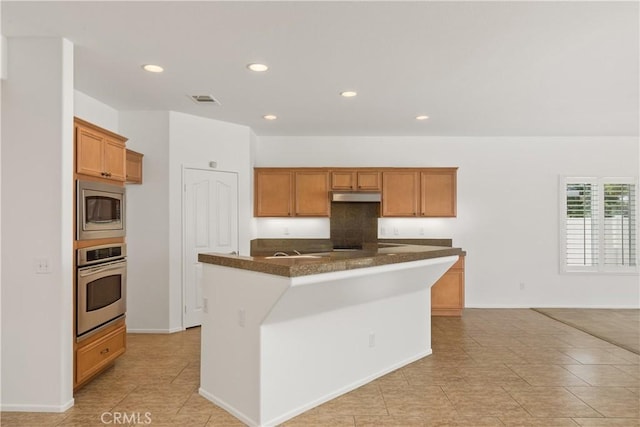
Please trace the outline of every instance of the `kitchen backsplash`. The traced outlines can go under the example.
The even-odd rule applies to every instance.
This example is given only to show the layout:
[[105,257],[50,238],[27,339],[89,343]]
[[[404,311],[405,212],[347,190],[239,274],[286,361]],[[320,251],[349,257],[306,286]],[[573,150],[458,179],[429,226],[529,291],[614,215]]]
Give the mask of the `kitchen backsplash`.
[[331,207],[330,230],[330,238],[335,247],[348,247],[361,246],[365,243],[370,243],[377,242],[378,236],[378,222],[380,203],[361,203],[341,202],[339,203],[332,203]]

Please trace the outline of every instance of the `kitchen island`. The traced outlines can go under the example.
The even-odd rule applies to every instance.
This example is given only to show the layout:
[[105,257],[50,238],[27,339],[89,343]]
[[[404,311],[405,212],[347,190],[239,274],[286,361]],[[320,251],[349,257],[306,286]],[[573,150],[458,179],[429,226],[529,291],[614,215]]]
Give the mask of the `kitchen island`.
[[201,338],[201,375],[200,394],[228,411],[242,421],[252,426],[275,425],[431,353],[430,287],[464,252],[458,248],[409,245],[381,244],[364,250],[329,252],[286,257],[251,257],[217,254],[199,254],[199,261],[203,262],[203,297],[205,302]]

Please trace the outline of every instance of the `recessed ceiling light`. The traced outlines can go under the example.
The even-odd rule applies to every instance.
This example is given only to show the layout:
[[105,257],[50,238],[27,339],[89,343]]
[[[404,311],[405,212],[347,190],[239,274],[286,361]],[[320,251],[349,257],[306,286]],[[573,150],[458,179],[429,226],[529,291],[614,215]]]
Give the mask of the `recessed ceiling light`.
[[414,118],[417,120],[425,120],[429,118],[429,116],[425,115],[419,115]]
[[266,120],[276,120],[277,118],[277,116],[272,114],[268,114],[263,116],[263,118]]
[[269,67],[267,65],[259,63],[252,63],[247,65],[247,68],[252,71],[257,72],[263,72],[267,70],[268,70]]
[[142,67],[145,71],[156,73],[160,73],[164,71],[163,67],[162,67],[158,65],[151,64],[147,64]]
[[355,97],[357,94],[357,92],[353,91],[344,91],[339,94],[343,97]]

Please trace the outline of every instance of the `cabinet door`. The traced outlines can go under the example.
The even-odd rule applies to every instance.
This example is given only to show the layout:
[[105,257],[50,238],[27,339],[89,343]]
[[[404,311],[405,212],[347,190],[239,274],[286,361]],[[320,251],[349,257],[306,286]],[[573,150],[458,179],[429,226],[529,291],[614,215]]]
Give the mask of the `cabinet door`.
[[356,174],[352,171],[331,171],[331,190],[352,190],[356,188]]
[[134,184],[142,184],[143,173],[142,170],[142,164],[143,154],[130,150],[126,150],[126,182]]
[[293,184],[291,171],[287,170],[265,170],[255,169],[255,197],[254,204],[256,217],[287,217],[292,216],[292,204]]
[[391,217],[412,217],[417,216],[418,212],[419,184],[420,184],[418,171],[385,171],[382,175],[382,216]]
[[329,196],[329,175],[327,171],[295,171],[295,216],[307,216],[324,217],[329,216],[330,209]]
[[456,169],[434,169],[421,172],[421,216],[430,217],[455,217],[456,215]]
[[103,161],[103,167],[108,179],[123,182],[125,181],[126,173],[126,152],[125,145],[117,141],[106,139],[104,140]]
[[431,287],[431,303],[432,315],[437,316],[460,316],[464,307],[464,296],[465,292],[464,279],[465,272],[464,267],[465,258],[462,255],[457,262]]
[[104,177],[103,162],[103,136],[91,130],[81,126],[76,126],[76,169],[77,173],[91,176]]
[[449,270],[431,287],[432,310],[441,309],[451,309],[460,310],[462,307],[462,279],[464,272],[457,270]]
[[357,171],[357,189],[365,191],[381,191],[380,172],[376,171]]
[[126,346],[126,328],[125,323],[101,337],[86,343],[77,349],[76,356],[76,383],[80,384],[104,368],[125,352]]

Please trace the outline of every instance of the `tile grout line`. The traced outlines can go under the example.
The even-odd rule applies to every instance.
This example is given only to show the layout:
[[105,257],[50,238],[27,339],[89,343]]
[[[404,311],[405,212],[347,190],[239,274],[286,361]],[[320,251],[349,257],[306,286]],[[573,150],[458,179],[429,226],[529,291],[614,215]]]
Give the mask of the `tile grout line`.
[[607,417],[595,408],[590,405],[578,396],[576,395],[570,390],[565,386],[563,388],[573,396],[597,413],[601,415],[601,417],[606,419]]

